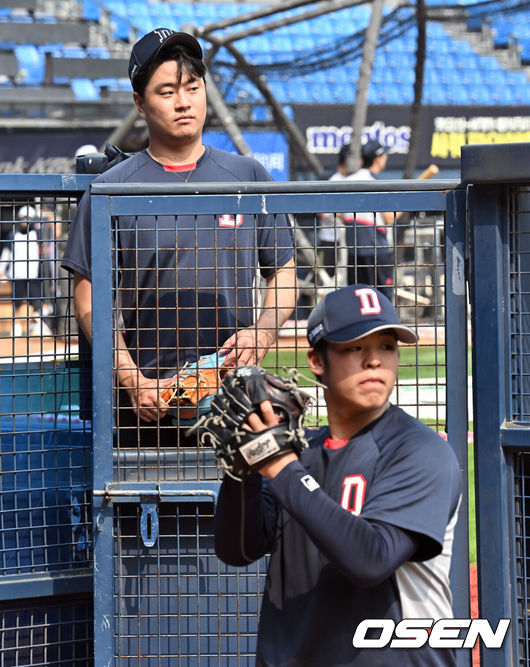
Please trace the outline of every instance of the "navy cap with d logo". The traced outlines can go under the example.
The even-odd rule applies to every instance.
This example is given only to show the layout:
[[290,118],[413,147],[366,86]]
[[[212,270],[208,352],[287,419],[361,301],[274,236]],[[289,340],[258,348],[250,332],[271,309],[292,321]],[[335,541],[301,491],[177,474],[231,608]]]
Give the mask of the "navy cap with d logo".
[[377,290],[365,284],[356,284],[339,289],[326,295],[315,307],[308,318],[307,333],[309,343],[312,347],[321,339],[331,342],[343,342],[352,341],[377,331],[388,329],[393,330],[400,341],[407,343],[415,343],[418,339],[416,333],[408,327],[400,323],[396,310],[387,297]]
[[170,44],[177,44],[187,48],[193,57],[202,60],[203,56],[202,50],[200,44],[192,35],[182,32],[177,32],[169,28],[164,28],[160,27],[144,35],[133,47],[129,61],[128,71],[131,82],[134,80],[135,76],[148,66],[154,59],[162,47],[166,47]]

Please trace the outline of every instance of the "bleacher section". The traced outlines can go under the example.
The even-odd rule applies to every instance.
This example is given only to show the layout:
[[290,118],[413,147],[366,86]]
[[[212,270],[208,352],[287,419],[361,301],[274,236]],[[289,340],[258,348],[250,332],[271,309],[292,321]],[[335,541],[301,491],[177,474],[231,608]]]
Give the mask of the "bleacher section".
[[[213,2],[98,0],[77,0],[77,19],[65,23],[42,9],[44,0],[0,0],[0,90],[57,86],[69,88],[78,100],[97,100],[111,91],[130,92],[126,66],[130,40],[157,26],[180,27],[187,24],[202,26],[257,9],[259,4],[238,2]],[[431,20],[428,25],[428,46],[423,103],[435,105],[530,105],[530,84],[523,65],[530,64],[530,9],[514,12],[512,0],[505,15],[498,12],[492,17],[480,3],[463,3],[467,8],[467,29],[470,34],[480,32],[491,36],[490,54],[478,53],[465,35],[455,40],[448,26]],[[297,74],[297,63],[328,44],[331,55],[341,39],[344,44],[367,25],[370,7],[365,5],[349,8],[237,41],[236,45],[251,63],[261,66],[273,93],[281,103],[353,103],[361,57],[352,53],[350,59],[337,58],[333,65]],[[377,49],[369,95],[370,104],[410,104],[413,98],[416,27],[412,24],[400,34]],[[211,66],[228,102],[262,103],[261,95],[244,77],[232,75],[230,68],[231,57],[222,48],[217,58],[226,65]],[[497,59],[495,51],[513,48],[521,55],[519,70],[507,70]],[[285,68],[273,67],[279,63],[286,63]]]

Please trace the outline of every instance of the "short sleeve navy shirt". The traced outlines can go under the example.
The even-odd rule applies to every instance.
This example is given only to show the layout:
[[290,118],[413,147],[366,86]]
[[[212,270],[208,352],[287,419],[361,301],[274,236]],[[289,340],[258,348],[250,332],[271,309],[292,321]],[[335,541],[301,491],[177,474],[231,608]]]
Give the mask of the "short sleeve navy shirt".
[[[255,320],[254,296],[257,270],[267,279],[292,258],[294,253],[292,226],[285,215],[202,215],[179,215],[172,216],[120,216],[115,234],[119,295],[118,306],[126,343],[136,363],[145,374],[171,375],[176,366],[218,349],[237,329],[251,325]],[[257,160],[207,147],[187,180],[191,183],[222,182],[260,182],[273,180]],[[142,151],[95,178],[95,182],[128,183],[180,183],[182,178],[151,158],[146,151]],[[81,200],[69,237],[62,264],[67,269],[91,279],[90,197],[87,192]]]

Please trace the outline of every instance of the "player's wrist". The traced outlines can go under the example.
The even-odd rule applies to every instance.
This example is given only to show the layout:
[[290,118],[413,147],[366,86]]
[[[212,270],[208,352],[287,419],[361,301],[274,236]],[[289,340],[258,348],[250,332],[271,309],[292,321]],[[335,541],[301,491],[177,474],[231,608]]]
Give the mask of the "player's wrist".
[[277,331],[275,326],[260,325],[258,324],[258,340],[259,344],[263,347],[269,348],[275,341],[277,337]]
[[269,461],[262,467],[259,469],[259,473],[263,476],[269,479],[274,479],[281,471],[291,463],[298,460],[297,455],[293,451],[289,452],[285,452],[276,458]]
[[136,389],[139,387],[144,376],[138,369],[134,368],[129,368],[124,367],[117,369],[117,379],[120,386],[126,389]]

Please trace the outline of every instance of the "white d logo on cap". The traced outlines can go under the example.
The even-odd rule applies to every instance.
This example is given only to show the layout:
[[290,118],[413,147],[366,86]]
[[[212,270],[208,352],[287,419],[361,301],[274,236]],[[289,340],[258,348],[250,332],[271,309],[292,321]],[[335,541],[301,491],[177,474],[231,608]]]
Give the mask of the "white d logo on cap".
[[377,293],[373,289],[367,288],[360,288],[355,291],[355,295],[358,296],[361,302],[361,307],[360,311],[361,315],[373,315],[381,313],[382,308],[381,307]]

